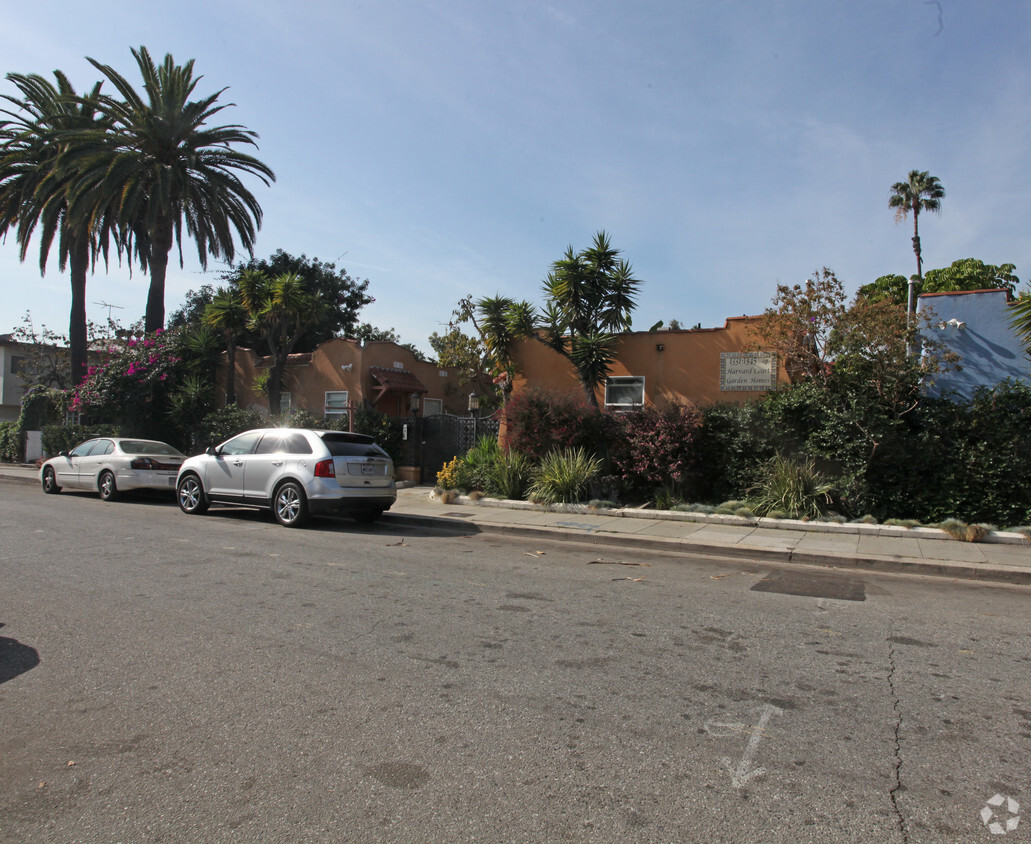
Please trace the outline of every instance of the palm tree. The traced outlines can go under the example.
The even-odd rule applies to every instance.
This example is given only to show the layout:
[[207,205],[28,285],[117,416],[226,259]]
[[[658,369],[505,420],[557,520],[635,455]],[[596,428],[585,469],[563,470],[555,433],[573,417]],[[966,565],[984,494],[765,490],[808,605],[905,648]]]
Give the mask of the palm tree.
[[1022,342],[1029,357],[1031,357],[1031,289],[1027,293],[1023,293],[1011,306],[1010,324]]
[[110,66],[88,59],[111,82],[123,100],[102,96],[101,106],[112,123],[110,131],[85,133],[78,151],[68,158],[67,166],[80,174],[71,209],[87,213],[99,204],[112,203],[126,234],[125,245],[151,274],[144,329],[148,332],[163,328],[165,280],[169,254],[174,242],[181,253],[183,226],[196,243],[201,264],[205,268],[208,255],[232,261],[235,256],[234,231],[246,251],[251,254],[263,214],[256,199],[239,178],[241,174],[255,175],[267,185],[276,179],[271,169],[253,156],[232,148],[235,143],[256,146],[256,134],[237,124],[205,128],[209,121],[230,104],[215,104],[225,88],[199,101],[190,99],[201,77],[193,78],[193,59],[179,67],[169,53],[158,67],[145,47],[132,51],[143,79],[143,95]]
[[40,231],[40,272],[44,274],[51,248],[57,238],[59,267],[62,272],[70,266],[71,298],[69,343],[72,387],[79,384],[87,373],[87,327],[85,294],[88,270],[99,253],[107,254],[113,219],[99,202],[90,216],[70,213],[69,196],[76,186],[74,178],[59,165],[78,133],[86,131],[104,134],[110,125],[105,115],[98,111],[101,83],[97,83],[86,97],[79,97],[63,72],[55,71],[56,85],[38,75],[7,74],[7,78],[21,91],[21,97],[2,95],[17,111],[2,109],[0,113],[12,119],[0,122],[0,237],[12,230],[20,247],[20,259],[25,260],[34,232]]
[[506,389],[510,389],[515,366],[512,354],[515,341],[531,335],[536,328],[537,319],[533,305],[526,301],[519,301],[498,295],[479,299],[468,313],[487,351],[490,365],[497,375],[504,375],[506,379],[502,388],[502,403],[505,403]]
[[[945,192],[937,177],[930,176],[928,171],[911,170],[906,181],[893,184],[889,197],[889,208],[895,209],[896,222],[900,222],[912,212],[914,225],[913,248],[917,261],[917,282],[922,286],[923,281],[921,249],[918,226],[918,218],[921,211],[939,213]],[[915,284],[911,278],[909,285],[907,309],[911,315],[915,314],[916,302]]]
[[222,335],[225,341],[227,353],[226,406],[235,405],[237,400],[235,389],[235,358],[237,339],[248,329],[249,315],[238,288],[218,288],[214,297],[203,313],[202,322]]
[[249,315],[248,327],[259,334],[267,343],[269,360],[267,390],[270,412],[279,416],[283,374],[289,355],[307,327],[317,323],[324,315],[325,305],[319,297],[307,291],[302,276],[289,272],[270,278],[259,270],[242,269],[236,277],[244,307]]
[[574,364],[586,399],[593,408],[598,409],[597,390],[605,381],[615,357],[617,334],[631,328],[631,315],[640,283],[633,275],[631,266],[625,260],[619,259],[620,251],[612,247],[610,238],[603,230],[595,234],[593,245],[577,254],[570,245],[563,259],[555,262],[543,285],[548,301],[544,311],[544,320],[547,326],[545,341]]

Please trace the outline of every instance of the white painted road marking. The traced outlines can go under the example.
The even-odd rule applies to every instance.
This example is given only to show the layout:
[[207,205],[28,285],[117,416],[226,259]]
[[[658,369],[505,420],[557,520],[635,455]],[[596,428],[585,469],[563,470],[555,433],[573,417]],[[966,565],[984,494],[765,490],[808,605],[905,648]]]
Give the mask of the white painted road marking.
[[1020,821],[1019,810],[1019,804],[1015,799],[996,793],[981,810],[980,817],[983,823],[993,835],[1004,835],[1017,829]]
[[[784,714],[782,709],[771,704],[767,704],[763,706],[758,724],[750,730],[751,735],[743,755],[736,768],[728,757],[724,757],[723,762],[731,776],[732,787],[736,789],[741,788],[753,779],[765,773],[765,767],[751,768],[758,747],[770,718],[776,714]],[[715,726],[726,728],[744,726],[711,722]],[[710,729],[707,723],[706,730]]]

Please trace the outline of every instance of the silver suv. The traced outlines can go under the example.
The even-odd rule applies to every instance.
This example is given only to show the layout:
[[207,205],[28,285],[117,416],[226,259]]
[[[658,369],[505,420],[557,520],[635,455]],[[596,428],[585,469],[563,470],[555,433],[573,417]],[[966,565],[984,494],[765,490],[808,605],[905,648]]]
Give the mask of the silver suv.
[[271,509],[280,524],[291,528],[303,524],[312,514],[345,513],[364,523],[372,523],[397,500],[393,460],[369,436],[345,432],[281,428],[249,430],[184,461],[178,473],[176,487],[178,503],[183,512],[191,515],[204,513],[212,503]]

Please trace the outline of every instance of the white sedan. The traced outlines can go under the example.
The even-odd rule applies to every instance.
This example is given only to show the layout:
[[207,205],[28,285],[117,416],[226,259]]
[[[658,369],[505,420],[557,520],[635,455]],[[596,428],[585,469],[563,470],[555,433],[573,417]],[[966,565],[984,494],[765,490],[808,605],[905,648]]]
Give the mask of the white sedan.
[[44,462],[40,474],[43,491],[48,494],[59,493],[62,488],[97,491],[103,501],[110,501],[116,498],[119,492],[142,489],[174,491],[179,468],[187,456],[165,442],[131,438],[104,437],[89,440]]

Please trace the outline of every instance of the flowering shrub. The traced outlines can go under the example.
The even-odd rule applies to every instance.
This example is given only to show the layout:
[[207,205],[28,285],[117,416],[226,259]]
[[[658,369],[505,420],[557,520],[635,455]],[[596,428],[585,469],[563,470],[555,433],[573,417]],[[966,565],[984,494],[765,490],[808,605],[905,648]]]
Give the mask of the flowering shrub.
[[451,461],[447,462],[437,474],[436,485],[446,490],[457,489],[459,485],[459,474],[460,466],[463,462],[463,458],[456,456]]
[[552,451],[569,449],[584,448],[593,453],[603,453],[614,428],[612,417],[590,407],[583,398],[569,394],[536,389],[531,389],[512,398],[505,407],[504,414],[506,431],[505,446],[516,451],[537,462]]
[[693,405],[674,405],[661,411],[649,406],[617,416],[618,434],[613,440],[611,448],[613,471],[620,477],[627,488],[648,491],[656,487],[679,488],[686,482],[693,463],[693,440],[701,422],[701,415]]
[[166,381],[177,382],[182,357],[176,332],[167,333],[159,330],[152,335],[127,340],[122,348],[111,348],[107,359],[103,364],[89,367],[86,378],[74,392],[70,409],[98,418],[108,415],[116,408],[121,408],[126,403],[152,402],[156,396],[167,394]]
[[[108,349],[107,356],[103,363],[89,367],[85,380],[73,391],[70,407],[91,424],[118,424],[124,431],[136,436],[149,436],[174,442],[185,439],[185,431],[192,423],[175,412],[172,397],[181,389],[191,369],[185,329],[165,332],[160,330],[152,334],[131,338]],[[199,416],[204,409],[199,406],[191,416]]]

